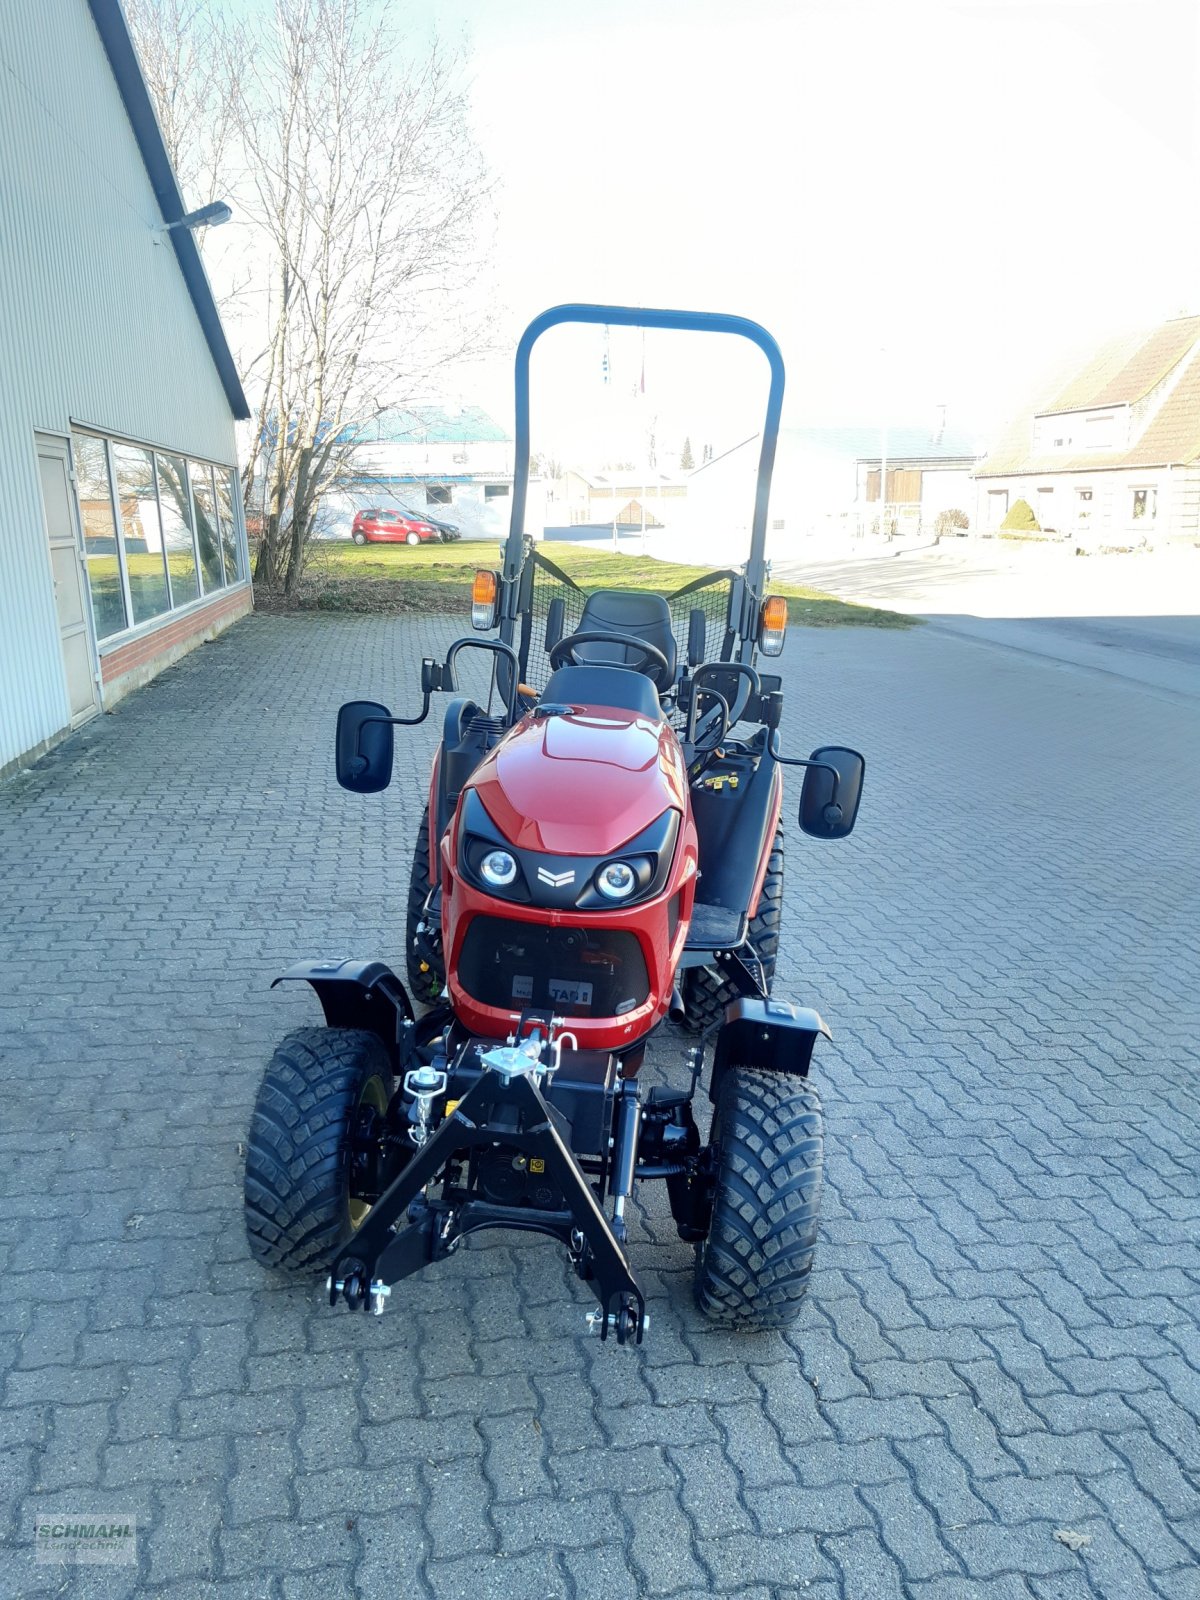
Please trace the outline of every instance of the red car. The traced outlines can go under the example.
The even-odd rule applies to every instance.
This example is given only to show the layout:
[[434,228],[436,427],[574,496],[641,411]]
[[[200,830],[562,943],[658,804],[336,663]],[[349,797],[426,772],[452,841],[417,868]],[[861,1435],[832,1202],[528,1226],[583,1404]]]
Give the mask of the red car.
[[425,542],[437,542],[444,539],[443,532],[431,522],[420,519],[405,511],[394,509],[362,509],[355,514],[352,524],[352,540],[360,546],[370,542],[405,543],[412,546]]

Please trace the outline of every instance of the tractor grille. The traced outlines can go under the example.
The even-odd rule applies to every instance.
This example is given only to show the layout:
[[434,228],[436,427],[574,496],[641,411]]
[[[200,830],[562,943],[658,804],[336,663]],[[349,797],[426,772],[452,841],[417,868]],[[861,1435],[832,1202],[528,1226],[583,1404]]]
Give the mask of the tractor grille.
[[468,927],[458,965],[458,981],[468,995],[482,1005],[515,1012],[529,1006],[552,1007],[566,1016],[605,1017],[625,1015],[645,1002],[649,993],[649,980],[641,947],[635,935],[625,930],[551,926],[513,921],[485,915],[475,917]]

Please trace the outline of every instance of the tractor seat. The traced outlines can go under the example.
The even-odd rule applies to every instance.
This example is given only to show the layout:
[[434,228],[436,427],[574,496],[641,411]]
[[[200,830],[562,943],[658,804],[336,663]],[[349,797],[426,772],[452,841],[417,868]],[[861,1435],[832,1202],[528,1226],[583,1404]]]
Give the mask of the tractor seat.
[[[667,660],[667,671],[652,666],[645,674],[661,693],[673,688],[676,674],[676,645],[668,604],[661,595],[637,591],[599,591],[588,595],[576,632],[598,631],[623,634],[642,640],[660,651]],[[636,648],[603,642],[578,646],[580,664],[630,668],[639,659]]]

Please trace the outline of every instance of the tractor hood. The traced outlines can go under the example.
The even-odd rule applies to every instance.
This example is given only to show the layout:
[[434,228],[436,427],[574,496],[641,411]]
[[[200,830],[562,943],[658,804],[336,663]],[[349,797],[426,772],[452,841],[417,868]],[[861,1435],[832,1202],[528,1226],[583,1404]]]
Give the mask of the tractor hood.
[[475,790],[494,824],[516,847],[558,855],[599,856],[614,852],[671,808],[685,811],[686,771],[677,737],[667,723],[629,711],[600,707],[524,717],[478,767],[466,786]]

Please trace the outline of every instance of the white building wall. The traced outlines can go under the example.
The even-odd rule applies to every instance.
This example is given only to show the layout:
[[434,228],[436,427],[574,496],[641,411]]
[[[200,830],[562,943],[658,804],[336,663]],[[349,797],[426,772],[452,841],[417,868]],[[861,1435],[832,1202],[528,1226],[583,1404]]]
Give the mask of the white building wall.
[[444,475],[449,479],[466,474],[512,475],[513,467],[513,445],[511,441],[411,442],[386,442],[360,446],[355,457],[363,471],[381,476],[410,474],[434,477]]
[[0,468],[0,767],[56,735],[69,721],[34,445],[34,430],[65,435],[72,419],[235,466],[233,418],[169,241],[155,242],[162,219],[86,0],[0,0]]
[[[1200,538],[1200,510],[1193,476],[1191,497],[1188,493],[1190,468],[1151,467],[1016,475],[977,479],[978,500],[975,530],[984,533],[997,531],[989,522],[989,492],[1005,492],[1009,511],[1019,498],[1025,500],[1051,535],[1086,545],[1157,543],[1169,538]],[[1135,519],[1133,512],[1135,489],[1156,492],[1156,515]],[[1081,501],[1080,491],[1091,491],[1091,501]]]

